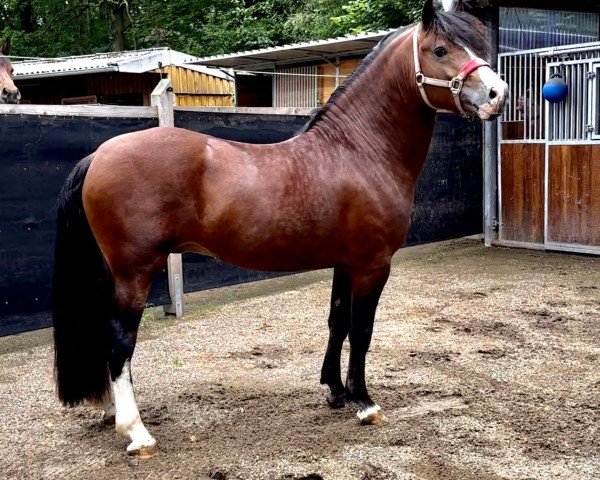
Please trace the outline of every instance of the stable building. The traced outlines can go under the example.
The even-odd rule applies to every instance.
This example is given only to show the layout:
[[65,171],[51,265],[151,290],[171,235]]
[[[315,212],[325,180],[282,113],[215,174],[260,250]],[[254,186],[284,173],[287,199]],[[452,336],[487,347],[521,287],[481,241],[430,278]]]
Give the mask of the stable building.
[[197,60],[195,64],[211,67],[215,70],[225,69],[234,71],[236,107],[314,108],[325,104],[335,89],[342,84],[372,50],[392,30],[346,36],[333,39],[311,41],[230,54],[207,57]]
[[51,59],[32,60],[21,62],[13,62],[15,83],[21,91],[21,103],[65,105],[84,104],[99,104],[129,106],[150,106],[150,95],[162,77],[171,79],[175,96],[175,104],[182,106],[233,106],[233,77],[225,71],[211,69],[191,63],[198,58],[167,48],[154,49],[97,54]]

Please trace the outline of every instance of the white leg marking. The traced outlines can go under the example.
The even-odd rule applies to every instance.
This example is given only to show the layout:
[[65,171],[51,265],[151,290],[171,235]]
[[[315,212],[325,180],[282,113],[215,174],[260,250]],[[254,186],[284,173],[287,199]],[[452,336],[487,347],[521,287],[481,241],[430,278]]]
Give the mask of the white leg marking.
[[373,405],[373,406],[361,411],[358,411],[357,414],[358,417],[361,422],[370,416],[380,411],[381,411],[381,407],[378,405]]
[[116,410],[115,427],[118,432],[129,436],[132,442],[127,448],[128,453],[135,453],[144,447],[152,449],[156,444],[156,440],[151,436],[142,422],[135,400],[130,373],[130,365],[128,360],[124,365],[121,373],[114,382],[111,381],[113,391]]

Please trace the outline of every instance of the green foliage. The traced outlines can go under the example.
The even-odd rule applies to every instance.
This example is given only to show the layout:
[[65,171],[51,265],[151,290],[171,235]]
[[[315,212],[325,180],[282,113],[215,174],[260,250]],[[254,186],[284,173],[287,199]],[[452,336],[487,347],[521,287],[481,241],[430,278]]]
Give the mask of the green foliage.
[[0,34],[12,36],[14,55],[50,57],[110,51],[121,46],[127,49],[169,46],[174,49],[201,56],[234,52],[307,40],[327,38],[346,34],[392,27],[411,22],[418,14],[423,0],[96,0],[6,0],[0,4]]
[[112,42],[108,4],[101,0],[18,0],[4,3],[6,9],[6,18],[0,18],[0,26],[3,34],[13,37],[14,55],[43,56],[55,56],[91,53],[109,50]]
[[422,0],[352,0],[342,7],[344,12],[343,14],[332,18],[333,23],[338,26],[341,31],[353,33],[359,33],[367,31],[375,31],[393,27],[397,27],[411,23],[418,18],[423,4]]

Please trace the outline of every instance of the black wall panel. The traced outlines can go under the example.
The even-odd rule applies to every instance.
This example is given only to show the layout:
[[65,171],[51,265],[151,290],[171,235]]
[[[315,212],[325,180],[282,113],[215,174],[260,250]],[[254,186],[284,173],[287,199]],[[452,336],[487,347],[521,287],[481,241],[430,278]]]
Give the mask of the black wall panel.
[[50,290],[55,229],[55,202],[59,191],[69,172],[79,160],[92,152],[104,141],[119,134],[152,127],[157,124],[156,119],[106,119],[82,117],[72,118],[49,116],[6,115],[0,117],[0,336],[49,325]]
[[[157,124],[154,119],[105,119],[81,117],[72,118],[7,115],[0,117],[0,336],[50,325],[50,287],[54,230],[54,202],[64,180],[76,162],[93,151],[105,140],[122,133],[148,128]],[[406,244],[424,243],[482,232],[482,200],[481,123],[469,122],[455,116],[441,115],[438,120],[428,160],[418,184],[411,227]],[[232,140],[256,143],[272,143],[290,138],[308,119],[302,116],[260,115],[175,111],[175,121],[178,126]],[[273,274],[245,270],[194,254],[184,254],[184,287],[186,292],[265,278]],[[167,303],[166,277],[164,271],[154,284],[149,303],[156,305]]]

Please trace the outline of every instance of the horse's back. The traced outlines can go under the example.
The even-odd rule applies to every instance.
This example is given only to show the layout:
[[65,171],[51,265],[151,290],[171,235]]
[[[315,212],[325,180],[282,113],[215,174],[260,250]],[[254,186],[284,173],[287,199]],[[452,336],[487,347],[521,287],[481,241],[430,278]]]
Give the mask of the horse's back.
[[271,241],[270,256],[275,257],[274,236],[297,235],[307,227],[299,223],[299,194],[290,190],[299,183],[286,167],[286,157],[270,145],[253,145],[231,142],[175,127],[159,127],[116,137],[101,145],[96,152],[84,186],[84,206],[97,239],[109,257],[128,256],[133,249],[141,252],[159,249],[166,251],[190,250],[217,256],[229,261],[247,266],[258,258]]

